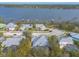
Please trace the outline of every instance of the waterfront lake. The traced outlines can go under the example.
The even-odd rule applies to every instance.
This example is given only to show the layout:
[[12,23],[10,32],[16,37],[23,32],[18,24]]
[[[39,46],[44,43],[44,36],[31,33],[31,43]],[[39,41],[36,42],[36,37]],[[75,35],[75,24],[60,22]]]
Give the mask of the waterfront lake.
[[4,7],[0,7],[0,16],[2,16],[5,20],[8,19],[8,20],[12,19],[16,20],[25,19],[33,19],[31,20],[35,19],[44,20],[49,20],[54,19],[58,21],[59,19],[59,21],[62,20],[68,20],[75,19],[73,18],[79,19],[79,9],[55,9],[51,8],[53,9],[43,8],[18,8]]

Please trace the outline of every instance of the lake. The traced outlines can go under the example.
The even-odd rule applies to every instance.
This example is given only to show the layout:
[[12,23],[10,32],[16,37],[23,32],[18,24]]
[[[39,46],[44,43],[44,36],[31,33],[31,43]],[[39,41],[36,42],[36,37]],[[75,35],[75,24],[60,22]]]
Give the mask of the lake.
[[77,17],[78,20],[79,18],[79,9],[55,9],[51,8],[53,9],[43,8],[18,8],[4,7],[0,7],[0,16],[1,16],[6,20],[15,19],[13,20],[27,19],[33,19],[31,20],[35,19],[44,20],[49,20],[54,19],[58,21],[59,19],[59,21],[62,20],[69,20],[73,19]]

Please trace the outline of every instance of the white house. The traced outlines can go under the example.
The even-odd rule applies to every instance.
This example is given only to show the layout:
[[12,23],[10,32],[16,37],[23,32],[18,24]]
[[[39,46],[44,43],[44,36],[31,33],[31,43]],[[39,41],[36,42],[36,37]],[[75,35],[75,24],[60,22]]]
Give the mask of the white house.
[[31,24],[22,24],[20,28],[20,30],[23,30],[28,29],[33,27],[33,25]]
[[8,23],[6,27],[9,31],[11,31],[16,30],[14,29],[18,26],[16,24],[12,23]]
[[66,46],[67,45],[72,44],[73,46],[74,43],[72,39],[74,38],[68,37],[64,37],[60,39],[59,42],[60,48],[62,48]]
[[23,32],[21,31],[6,31],[8,32],[4,32],[3,35],[4,36],[8,37],[9,36],[16,36],[14,35],[18,36],[22,36],[23,34]]
[[46,28],[47,27],[43,24],[36,24],[36,29],[39,30],[45,30]]

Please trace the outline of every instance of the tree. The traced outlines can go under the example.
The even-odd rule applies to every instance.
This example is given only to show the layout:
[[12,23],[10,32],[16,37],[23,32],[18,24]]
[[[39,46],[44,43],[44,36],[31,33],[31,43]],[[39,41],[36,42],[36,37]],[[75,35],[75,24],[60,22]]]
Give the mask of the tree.
[[17,50],[16,51],[16,56],[21,56],[19,57],[23,56],[21,57],[28,56],[29,56],[31,52],[31,35],[27,34],[29,33],[25,33],[23,34],[27,37],[21,41],[19,46]]
[[10,57],[14,57],[15,55],[15,54],[12,48],[8,48],[8,51],[6,52],[6,56]]
[[16,56],[24,57],[25,56],[29,56],[31,48],[31,43],[29,39],[24,39],[21,43],[16,51]]
[[0,57],[2,54],[2,49],[1,51],[2,47],[0,42]]
[[56,57],[64,55],[63,54],[63,50],[61,50],[59,46],[57,37],[55,36],[51,36],[50,38],[49,36],[49,40],[48,38],[49,42],[50,54],[49,56],[55,56],[53,57],[57,56]]
[[78,48],[79,46],[79,41],[75,41],[74,39],[74,43]]
[[33,25],[34,30],[36,28],[34,22]]
[[71,23],[68,22],[64,22],[58,25],[60,26],[57,28],[62,29],[68,31],[73,31],[75,29],[75,25]]
[[15,31],[18,31],[20,28],[19,24],[16,28],[15,26]]
[[79,57],[79,51],[71,51],[69,52],[70,56],[71,57]]
[[49,55],[49,48],[47,47],[34,47],[33,49],[32,47],[31,54],[32,56],[37,57],[48,57]]

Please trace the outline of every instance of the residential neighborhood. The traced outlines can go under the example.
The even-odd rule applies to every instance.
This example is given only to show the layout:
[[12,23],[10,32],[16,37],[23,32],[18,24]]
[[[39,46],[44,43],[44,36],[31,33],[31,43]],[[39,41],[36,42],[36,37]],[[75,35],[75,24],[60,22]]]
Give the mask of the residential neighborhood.
[[[72,32],[64,30],[62,30],[58,28],[53,28],[55,27],[50,28],[46,26],[43,24],[20,24],[20,26],[15,23],[11,23],[13,22],[7,24],[1,23],[0,24],[0,39],[1,47],[1,51],[4,51],[5,48],[9,48],[14,49],[15,48],[16,50],[16,47],[21,45],[22,43],[21,44],[22,41],[27,39],[29,36],[30,40],[29,38],[30,42],[31,45],[29,46],[31,46],[30,49],[36,49],[36,47],[49,48],[49,50],[52,49],[50,44],[52,45],[53,46],[53,40],[57,40],[56,43],[54,41],[55,45],[57,42],[59,49],[64,49],[64,50],[69,52],[73,49],[75,51],[79,51],[79,47],[75,45],[74,41],[78,41],[79,40],[78,36],[79,38],[79,33]],[[53,38],[51,37],[55,36],[57,38],[55,39]],[[50,37],[51,38],[53,39],[51,39],[51,43],[50,43]],[[18,30],[15,29],[19,28],[18,29]],[[6,52],[8,51],[7,49]]]

